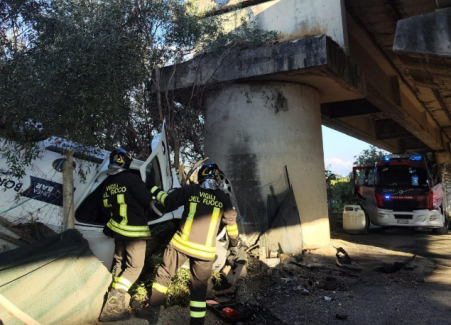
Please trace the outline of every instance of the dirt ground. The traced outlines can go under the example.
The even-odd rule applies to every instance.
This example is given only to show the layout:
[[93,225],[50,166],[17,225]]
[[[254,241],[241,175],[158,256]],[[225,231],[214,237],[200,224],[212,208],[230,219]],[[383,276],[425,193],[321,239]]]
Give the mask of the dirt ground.
[[[229,293],[236,292],[236,300],[244,310],[250,311],[252,317],[240,324],[360,324],[451,324],[451,235],[441,236],[430,234],[418,233],[412,230],[390,230],[372,229],[369,235],[348,235],[339,230],[333,231],[331,244],[327,247],[317,250],[305,252],[302,257],[284,257],[283,263],[271,269],[254,257],[249,260],[248,275],[237,284]],[[189,308],[176,306],[162,310],[158,325],[189,324]],[[352,259],[352,263],[337,265],[336,254],[339,247],[343,248]],[[206,324],[229,324],[208,311]],[[387,273],[394,270],[395,262],[404,262],[410,259],[414,254],[418,254],[408,265],[401,265],[399,272]],[[149,323],[133,318],[122,324],[138,325]],[[214,298],[214,291],[209,298]]]
[[[451,235],[443,236],[419,233],[412,230],[387,230],[375,229],[368,235],[355,236],[344,234],[340,229],[332,234],[334,238],[328,247],[303,254],[303,261],[288,260],[274,269],[269,269],[256,260],[250,263],[250,274],[243,282],[247,292],[249,302],[267,310],[278,319],[274,324],[338,324],[344,322],[351,324],[451,324],[451,244]],[[348,268],[337,266],[335,255],[337,251],[335,247],[343,247],[353,260]],[[408,260],[413,254],[417,254],[416,259],[396,273],[386,273],[394,263]],[[333,280],[326,278],[335,278],[338,287],[333,291]],[[347,316],[345,321],[337,319],[337,314]],[[247,324],[262,324],[251,320]]]

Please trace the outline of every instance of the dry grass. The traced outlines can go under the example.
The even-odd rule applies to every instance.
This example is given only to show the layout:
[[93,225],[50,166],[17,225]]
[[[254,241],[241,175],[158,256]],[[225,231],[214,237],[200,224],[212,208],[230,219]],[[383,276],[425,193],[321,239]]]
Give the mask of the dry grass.
[[[151,294],[152,286],[158,268],[162,259],[163,253],[175,231],[177,222],[169,222],[156,225],[151,231],[153,239],[148,241],[147,246],[145,265],[139,278],[134,284],[129,291],[130,295],[136,300],[142,303],[146,303]],[[173,278],[169,286],[166,298],[165,306],[168,307],[176,305],[187,306],[190,300],[190,271],[182,267]],[[216,272],[211,275],[219,284],[220,278],[219,273]]]
[[185,306],[189,305],[190,299],[190,271],[182,268],[178,271],[176,275],[172,280],[169,287],[166,295],[166,299],[165,306],[168,307],[176,305]]
[[319,35],[323,35],[327,33],[327,24],[316,22],[308,27],[304,27],[297,31],[293,33],[289,34],[281,34],[279,37],[279,42],[284,42],[292,40],[307,38],[307,37]]

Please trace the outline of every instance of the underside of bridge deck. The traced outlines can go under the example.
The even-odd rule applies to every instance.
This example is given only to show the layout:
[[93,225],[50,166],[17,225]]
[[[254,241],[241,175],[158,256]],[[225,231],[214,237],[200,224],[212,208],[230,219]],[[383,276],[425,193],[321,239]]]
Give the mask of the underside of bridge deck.
[[[446,8],[434,13],[437,8],[447,6],[446,0],[342,0],[224,0],[199,0],[202,6],[213,6],[218,14],[230,20],[233,15],[254,21],[260,28],[280,31],[280,41],[254,49],[243,49],[230,52],[227,56],[219,58],[199,56],[176,67],[162,69],[161,80],[167,89],[183,92],[194,86],[215,84],[215,90],[206,94],[206,154],[221,163],[238,186],[238,196],[247,199],[239,203],[241,207],[251,207],[243,216],[246,223],[257,225],[267,212],[266,204],[267,196],[284,190],[276,186],[262,190],[267,184],[276,184],[285,166],[292,177],[292,183],[304,236],[304,243],[309,247],[324,245],[328,241],[326,216],[322,209],[325,202],[324,168],[320,128],[322,124],[392,152],[423,152],[434,151],[441,162],[449,160],[451,136],[451,99],[450,64],[448,60],[430,53],[424,54],[405,46],[394,47],[397,26],[404,26],[400,39],[405,41],[419,21],[428,20],[431,27],[451,20]],[[238,28],[236,22],[224,25],[226,29]],[[422,20],[414,16],[430,15]],[[252,172],[243,173],[248,166]],[[404,20],[411,18],[405,26]]]

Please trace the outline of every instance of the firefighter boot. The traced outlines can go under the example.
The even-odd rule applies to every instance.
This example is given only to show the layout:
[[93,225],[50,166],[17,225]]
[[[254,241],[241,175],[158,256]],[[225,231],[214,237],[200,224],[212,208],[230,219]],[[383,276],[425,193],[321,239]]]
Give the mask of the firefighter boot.
[[130,314],[127,309],[125,305],[125,292],[122,290],[112,289],[108,295],[107,301],[105,305],[99,318],[100,322],[111,322],[125,320],[130,318]]
[[135,311],[135,315],[137,318],[146,319],[150,321],[150,324],[157,324],[159,316],[160,310],[160,306],[154,305],[149,305],[148,307],[141,309]]

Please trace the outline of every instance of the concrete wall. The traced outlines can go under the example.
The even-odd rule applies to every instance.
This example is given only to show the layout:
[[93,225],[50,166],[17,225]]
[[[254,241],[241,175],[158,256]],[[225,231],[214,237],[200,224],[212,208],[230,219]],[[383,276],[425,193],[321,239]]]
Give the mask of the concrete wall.
[[[256,22],[261,29],[268,30],[274,30],[281,33],[281,40],[300,39],[309,36],[325,34],[329,36],[344,49],[347,50],[348,46],[346,24],[346,18],[344,4],[344,0],[274,0],[247,7],[222,15],[225,21],[225,26],[226,30],[232,30],[238,27],[242,24],[241,18],[250,19]],[[215,5],[234,4],[238,1],[201,0],[202,7],[210,7]]]
[[[315,89],[305,85],[286,83],[266,83],[264,84],[243,84],[226,86],[220,90],[209,94],[206,101],[205,142],[205,153],[225,171],[233,183],[241,215],[243,215],[247,232],[261,232],[266,230],[268,226],[266,208],[268,194],[278,194],[288,189],[288,185],[285,165],[288,169],[289,178],[293,188],[300,216],[304,241],[304,249],[327,245],[330,239],[325,182],[319,92]],[[299,227],[299,224],[286,226]]]

